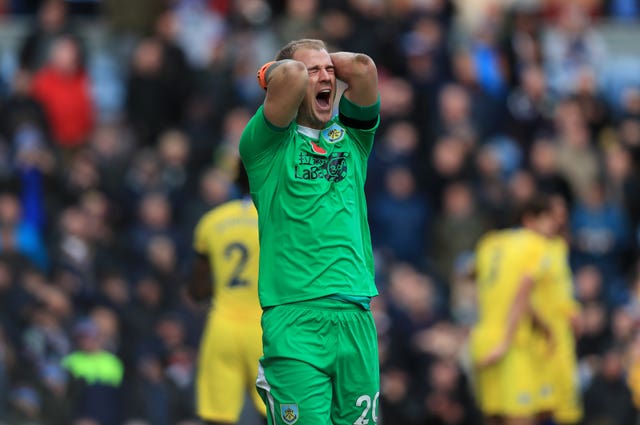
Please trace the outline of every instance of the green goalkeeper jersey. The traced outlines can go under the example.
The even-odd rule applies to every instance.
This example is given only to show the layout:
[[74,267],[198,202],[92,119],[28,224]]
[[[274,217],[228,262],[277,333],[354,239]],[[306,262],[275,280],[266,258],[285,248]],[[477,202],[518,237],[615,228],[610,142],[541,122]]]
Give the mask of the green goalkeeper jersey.
[[292,123],[288,128],[276,128],[265,119],[262,105],[245,128],[240,141],[240,153],[248,175],[253,199],[259,214],[260,254],[259,279],[259,298],[263,308],[283,304],[336,295],[347,297],[370,297],[378,295],[374,280],[374,265],[364,189],[368,159],[379,120],[379,100],[374,106],[358,107],[343,96],[339,104],[339,114],[320,131]]

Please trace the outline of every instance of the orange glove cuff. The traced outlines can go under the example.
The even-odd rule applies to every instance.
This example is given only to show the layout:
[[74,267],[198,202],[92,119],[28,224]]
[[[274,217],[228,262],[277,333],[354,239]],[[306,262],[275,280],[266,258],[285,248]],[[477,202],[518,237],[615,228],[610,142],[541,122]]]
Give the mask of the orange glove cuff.
[[271,65],[275,63],[275,61],[271,61],[266,63],[258,70],[257,75],[257,80],[260,86],[265,90],[267,89],[266,72]]

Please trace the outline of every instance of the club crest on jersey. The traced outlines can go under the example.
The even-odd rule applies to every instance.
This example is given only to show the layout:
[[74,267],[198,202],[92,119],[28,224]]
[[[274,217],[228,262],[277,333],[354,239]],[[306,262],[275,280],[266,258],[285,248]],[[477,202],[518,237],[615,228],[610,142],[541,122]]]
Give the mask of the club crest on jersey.
[[298,408],[298,404],[281,404],[281,416],[284,422],[289,425],[296,423],[299,417]]
[[338,142],[343,139],[345,134],[345,130],[337,124],[333,124],[328,128],[322,131],[322,137],[330,143],[334,143]]

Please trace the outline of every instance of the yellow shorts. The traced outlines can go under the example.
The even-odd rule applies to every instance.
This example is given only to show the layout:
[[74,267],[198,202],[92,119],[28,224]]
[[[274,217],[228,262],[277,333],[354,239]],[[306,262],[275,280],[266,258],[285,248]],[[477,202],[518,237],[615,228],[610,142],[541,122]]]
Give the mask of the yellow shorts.
[[255,386],[258,370],[258,363],[262,353],[261,330],[259,322],[244,322],[217,316],[214,311],[209,317],[201,342],[199,354],[196,389],[197,393],[197,413],[203,420],[234,423],[238,421],[246,393],[250,394],[256,408],[262,415],[266,415],[265,406],[258,394]]
[[540,334],[532,338],[531,345],[531,352],[537,380],[536,407],[536,412],[552,412],[557,404],[556,371],[556,366],[554,363],[554,356],[556,352],[554,347],[549,346],[549,341]]
[[[482,368],[474,367],[474,384],[476,397],[481,411],[487,416],[496,415],[514,417],[530,416],[536,413],[537,393],[538,384],[531,354],[526,346],[514,344],[500,361],[493,365]],[[496,334],[482,331],[472,333],[470,346],[472,359],[474,364],[486,356],[498,343],[500,339]]]

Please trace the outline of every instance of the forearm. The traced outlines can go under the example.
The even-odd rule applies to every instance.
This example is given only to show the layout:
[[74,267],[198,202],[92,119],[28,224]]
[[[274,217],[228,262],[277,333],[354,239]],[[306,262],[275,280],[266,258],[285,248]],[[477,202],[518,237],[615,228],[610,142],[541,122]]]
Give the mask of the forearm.
[[264,72],[264,83],[263,87],[267,90],[264,109],[265,116],[270,123],[278,127],[286,127],[295,117],[299,107],[305,95],[309,76],[305,65],[301,62],[293,60],[282,60],[272,63]]
[[374,61],[368,56],[362,53],[340,52],[330,54],[334,66],[336,78],[345,82],[348,86],[345,95],[354,103],[361,106],[368,106],[374,104],[378,98],[378,85],[377,70]]
[[509,311],[507,319],[507,325],[504,339],[504,343],[509,346],[512,342],[521,320],[525,314],[530,312],[531,310],[529,295],[533,282],[531,279],[525,277],[522,281]]

